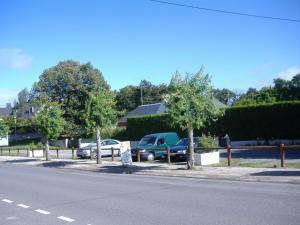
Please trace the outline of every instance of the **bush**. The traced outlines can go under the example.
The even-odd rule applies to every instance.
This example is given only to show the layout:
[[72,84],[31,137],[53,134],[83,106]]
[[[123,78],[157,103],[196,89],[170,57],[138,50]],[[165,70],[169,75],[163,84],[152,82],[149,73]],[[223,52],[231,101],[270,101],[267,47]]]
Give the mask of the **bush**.
[[202,148],[213,148],[218,147],[218,144],[216,140],[216,137],[214,136],[202,134],[201,138],[200,136],[200,140],[199,147]]

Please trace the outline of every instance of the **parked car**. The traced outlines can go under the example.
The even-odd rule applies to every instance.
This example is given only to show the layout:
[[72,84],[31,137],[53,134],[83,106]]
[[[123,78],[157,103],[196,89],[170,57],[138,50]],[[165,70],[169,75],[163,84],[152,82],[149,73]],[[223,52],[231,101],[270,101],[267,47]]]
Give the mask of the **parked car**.
[[[181,159],[186,159],[186,154],[187,152],[189,139],[187,138],[182,138],[184,139],[180,139],[176,144],[176,145],[170,148],[170,155],[172,158]],[[199,137],[194,137],[193,143],[195,148],[199,146]],[[166,157],[165,153],[163,157]]]
[[[111,156],[111,148],[114,148],[114,155],[120,155],[120,146],[121,142],[117,140],[111,139],[105,139],[101,141],[101,155],[104,156]],[[90,157],[90,150],[92,150],[93,157],[96,157],[97,146],[96,143],[90,143],[90,144],[82,148],[78,149],[77,153],[77,157],[79,158],[83,158]]]
[[[166,133],[160,133],[150,134],[143,137],[140,141],[137,147],[138,149],[142,149],[140,151],[140,156],[142,160],[145,160],[152,161],[155,159],[161,158],[162,156],[165,152],[165,148],[168,146],[174,146],[177,142],[179,139],[177,133],[173,132],[170,132]],[[132,157],[135,158],[137,157],[137,152],[136,150],[132,150]],[[153,150],[153,148],[162,148],[162,150]]]

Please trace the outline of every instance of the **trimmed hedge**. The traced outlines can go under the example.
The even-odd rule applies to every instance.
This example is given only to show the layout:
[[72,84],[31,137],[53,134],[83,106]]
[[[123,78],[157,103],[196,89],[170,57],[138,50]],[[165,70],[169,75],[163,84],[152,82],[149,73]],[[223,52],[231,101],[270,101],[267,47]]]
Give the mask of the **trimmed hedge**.
[[281,102],[270,104],[265,104],[245,106],[233,107],[226,109],[225,115],[218,120],[214,125],[207,129],[214,133],[228,133],[232,140],[243,140],[264,139],[268,140],[273,139],[293,139],[300,138],[300,101],[290,101],[288,102]]
[[[209,133],[213,135],[228,133],[232,141],[233,140],[274,139],[295,139],[300,138],[300,101],[290,101],[286,102],[281,102],[270,104],[264,104],[245,106],[239,106],[227,108],[224,115],[219,120],[200,131],[195,129],[194,133],[195,136],[201,136],[200,133]],[[186,132],[179,129],[179,127],[175,128],[171,128],[170,118],[168,114],[161,114],[157,115],[150,115],[135,117],[129,117],[127,121],[127,129],[124,137],[129,140],[138,140],[146,134],[162,132],[177,132],[180,137],[187,137]]]

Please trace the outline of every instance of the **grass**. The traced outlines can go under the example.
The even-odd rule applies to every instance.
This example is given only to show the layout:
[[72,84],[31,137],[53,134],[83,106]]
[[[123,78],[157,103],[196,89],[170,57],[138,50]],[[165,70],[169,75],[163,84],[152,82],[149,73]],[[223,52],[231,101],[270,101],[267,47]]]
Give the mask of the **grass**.
[[[260,168],[279,168],[281,167],[280,162],[263,162],[251,161],[247,160],[236,159],[232,159],[231,162],[231,166],[234,167],[241,167]],[[300,162],[287,162],[286,160],[285,164],[285,168],[293,168],[300,169]],[[212,165],[214,166],[227,167],[228,165],[228,164],[227,160],[220,160],[220,163],[218,164]]]

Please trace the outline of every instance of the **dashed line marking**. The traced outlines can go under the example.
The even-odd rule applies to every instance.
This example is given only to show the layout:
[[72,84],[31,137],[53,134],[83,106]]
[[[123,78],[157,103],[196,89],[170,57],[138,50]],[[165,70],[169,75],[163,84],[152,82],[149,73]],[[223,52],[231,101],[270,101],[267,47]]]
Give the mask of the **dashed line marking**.
[[76,220],[66,217],[62,216],[60,216],[56,218],[69,222],[72,222]]
[[6,199],[2,199],[2,201],[10,204],[14,202],[14,201]]
[[51,213],[49,212],[44,210],[38,209],[34,211],[45,215],[47,215]]
[[24,208],[29,208],[30,206],[22,204],[18,204],[19,207]]

